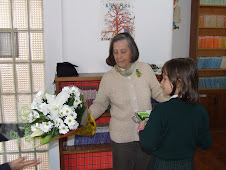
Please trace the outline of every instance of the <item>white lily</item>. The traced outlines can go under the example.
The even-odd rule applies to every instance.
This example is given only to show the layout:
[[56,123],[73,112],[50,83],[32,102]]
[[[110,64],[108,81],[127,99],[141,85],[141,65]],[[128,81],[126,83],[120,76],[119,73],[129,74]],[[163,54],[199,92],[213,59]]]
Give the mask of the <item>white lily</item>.
[[35,97],[32,103],[35,105],[41,105],[39,104],[43,103],[43,99],[45,99],[45,95],[44,90],[43,92],[42,90],[38,92]]
[[48,104],[44,103],[43,103],[39,105],[39,109],[37,110],[41,111],[44,115],[47,115],[49,113]]
[[68,99],[71,96],[67,93],[62,91],[62,92],[57,95],[58,96],[47,94],[46,93],[46,98],[48,103],[47,106],[50,112],[50,116],[52,120],[54,120],[58,118],[59,118],[59,114],[58,114],[63,105]]
[[44,134],[44,132],[40,129],[35,130],[30,136],[33,137],[40,136]]

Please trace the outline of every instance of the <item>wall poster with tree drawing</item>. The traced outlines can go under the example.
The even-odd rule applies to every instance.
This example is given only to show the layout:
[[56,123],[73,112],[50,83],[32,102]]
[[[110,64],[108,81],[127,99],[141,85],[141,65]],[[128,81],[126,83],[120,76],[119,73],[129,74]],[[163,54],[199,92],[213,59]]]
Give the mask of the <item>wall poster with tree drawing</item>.
[[126,1],[118,0],[113,0],[115,1],[109,0],[102,0],[103,4],[102,13],[103,11],[103,21],[101,35],[101,40],[109,40],[119,33],[125,32],[129,32],[134,38],[135,31],[134,22],[135,18],[134,11],[134,7],[132,3],[133,0]]

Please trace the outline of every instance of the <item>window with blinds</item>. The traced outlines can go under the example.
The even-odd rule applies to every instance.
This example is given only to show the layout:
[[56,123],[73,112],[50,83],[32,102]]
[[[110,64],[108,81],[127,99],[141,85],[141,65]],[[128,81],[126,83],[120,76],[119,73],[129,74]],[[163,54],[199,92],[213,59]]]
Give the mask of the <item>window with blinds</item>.
[[[45,90],[45,62],[43,38],[43,0],[0,0],[0,123],[21,123],[22,121],[21,113],[28,111],[23,108],[29,108],[35,94],[40,90]],[[47,170],[49,169],[48,160],[48,145],[37,145],[41,141],[28,142],[23,137],[21,141],[16,140],[12,140],[0,143],[0,164],[13,160],[22,156],[26,156],[29,159],[40,159],[42,163],[36,167],[26,168],[29,169],[36,169]]]

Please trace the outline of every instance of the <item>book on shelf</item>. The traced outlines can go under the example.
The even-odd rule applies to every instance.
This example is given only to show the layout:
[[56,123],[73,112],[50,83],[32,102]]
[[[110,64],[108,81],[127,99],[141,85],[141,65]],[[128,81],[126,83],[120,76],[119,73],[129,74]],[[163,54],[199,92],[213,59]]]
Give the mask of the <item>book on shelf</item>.
[[226,1],[224,0],[200,0],[200,5],[226,5]]
[[224,36],[199,36],[198,41],[199,48],[221,48],[226,49],[226,37]]
[[94,99],[96,98],[97,90],[93,88],[89,88],[91,89],[87,88],[85,89],[84,87],[82,90],[83,95],[86,100],[88,107],[90,107]]
[[207,27],[218,28],[224,28],[226,24],[226,16],[224,15],[201,15],[199,21],[199,27],[203,28]]
[[201,89],[206,88],[226,88],[226,76],[212,76],[210,77],[200,77],[199,80],[199,88],[203,88]]
[[226,60],[226,56],[200,56],[199,58],[198,56],[197,63],[197,68],[200,69],[222,69],[226,68],[225,64]]
[[95,134],[92,136],[82,136],[76,135],[72,136],[69,138],[67,138],[66,145],[67,146],[81,145],[98,144],[111,143],[109,131],[109,127],[107,126],[103,126],[105,127],[97,127]]
[[226,56],[224,56],[222,57],[221,68],[224,69],[226,68]]

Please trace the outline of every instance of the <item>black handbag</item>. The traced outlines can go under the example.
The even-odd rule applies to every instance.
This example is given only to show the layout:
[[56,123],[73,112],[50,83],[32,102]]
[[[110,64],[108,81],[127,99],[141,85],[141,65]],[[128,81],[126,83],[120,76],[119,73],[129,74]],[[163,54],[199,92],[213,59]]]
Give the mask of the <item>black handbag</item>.
[[79,67],[68,62],[64,62],[62,63],[57,63],[57,67],[56,71],[57,73],[57,77],[61,77],[74,76],[79,76],[79,75],[75,67]]

